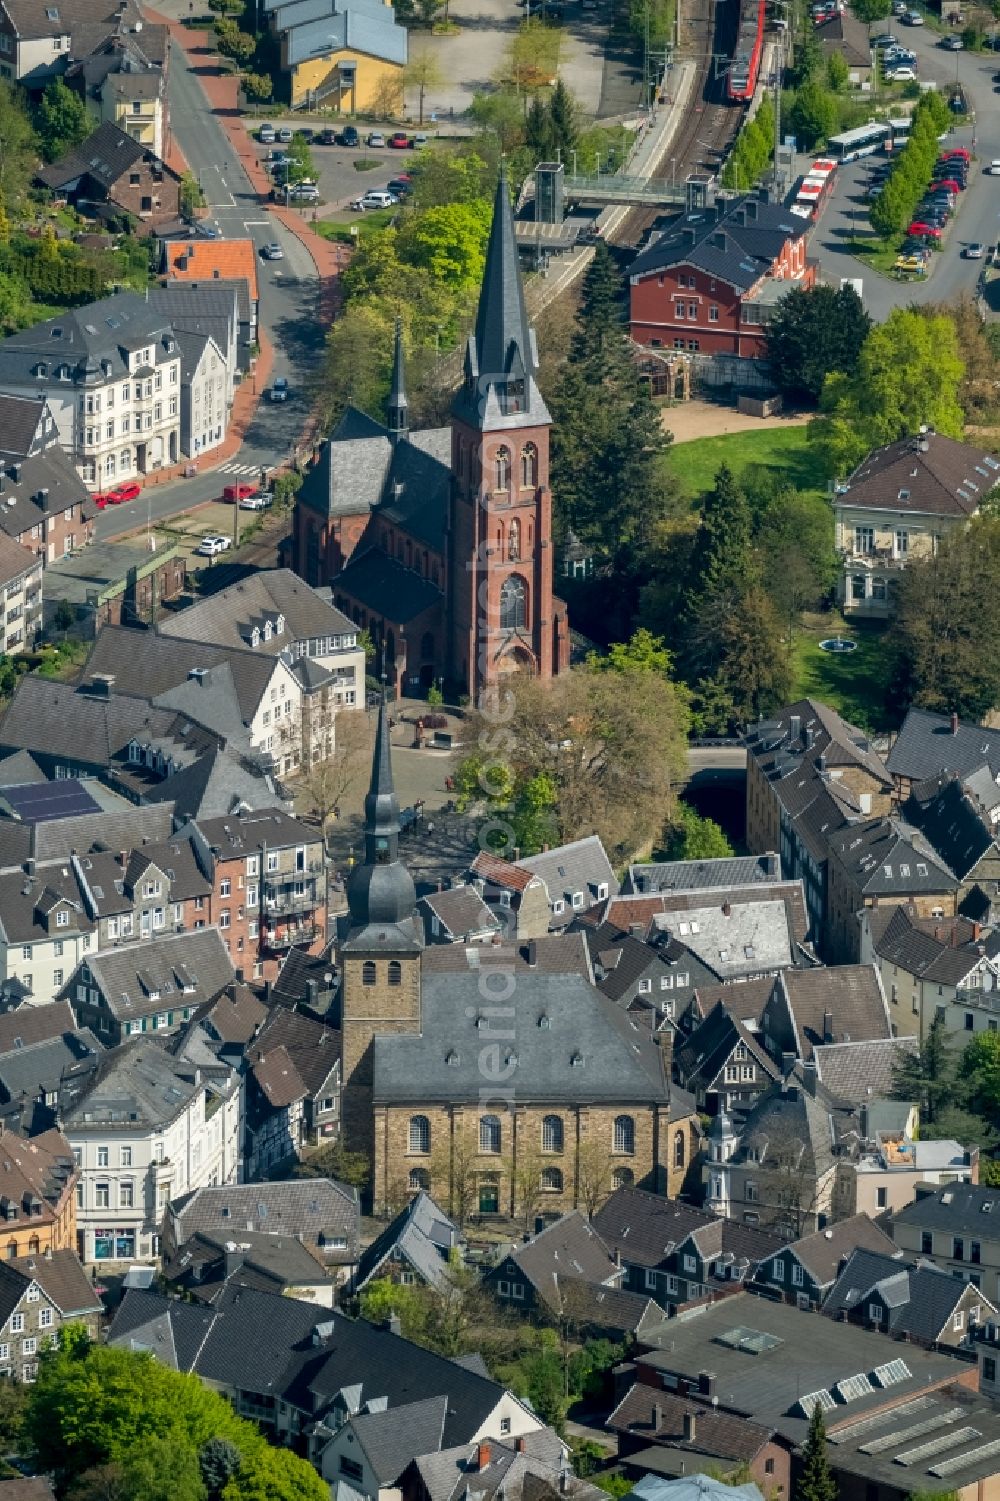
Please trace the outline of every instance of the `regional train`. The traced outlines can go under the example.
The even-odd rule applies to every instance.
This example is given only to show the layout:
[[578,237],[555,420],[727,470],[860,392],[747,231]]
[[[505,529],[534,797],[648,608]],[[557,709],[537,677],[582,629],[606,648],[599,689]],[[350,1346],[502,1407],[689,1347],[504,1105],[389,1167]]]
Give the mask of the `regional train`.
[[726,90],[728,101],[745,104],[753,98],[759,71],[763,45],[766,0],[740,0],[740,7],[736,41],[732,60],[728,72]]

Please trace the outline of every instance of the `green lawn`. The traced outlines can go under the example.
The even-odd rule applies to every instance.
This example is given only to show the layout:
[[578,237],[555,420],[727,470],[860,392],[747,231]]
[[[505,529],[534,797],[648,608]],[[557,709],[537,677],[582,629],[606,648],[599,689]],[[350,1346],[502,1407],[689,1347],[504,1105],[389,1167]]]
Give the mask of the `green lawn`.
[[[840,612],[832,612],[826,617],[807,617],[807,622],[796,630],[793,645],[794,680],[791,699],[808,696],[829,704],[850,721],[872,731],[888,728],[891,722],[884,703],[890,666],[885,646],[885,625],[868,622],[846,622]],[[840,655],[820,651],[818,641],[837,635],[853,638],[858,644],[856,652]]]
[[779,472],[790,487],[806,490],[811,489],[825,493],[825,476],[814,449],[808,444],[806,425],[764,429],[696,440],[671,446],[663,460],[669,472],[679,477],[685,491],[693,499],[711,489],[715,474],[722,464],[727,464],[737,476],[750,465],[758,465]]
[[[350,243],[357,238],[364,238],[382,231],[392,222],[397,213],[394,208],[360,211],[350,223],[333,221],[329,219],[318,219],[311,227],[324,238]],[[356,237],[351,234],[352,223],[357,226],[360,234]]]

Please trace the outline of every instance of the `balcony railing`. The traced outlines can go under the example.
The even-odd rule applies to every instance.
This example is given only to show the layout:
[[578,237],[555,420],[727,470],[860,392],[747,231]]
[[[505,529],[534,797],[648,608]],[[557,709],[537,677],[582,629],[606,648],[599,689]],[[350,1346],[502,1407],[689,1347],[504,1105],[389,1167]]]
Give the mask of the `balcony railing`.
[[293,913],[313,910],[319,903],[319,896],[313,891],[299,894],[286,892],[275,896],[266,895],[264,900],[263,909],[264,915]]
[[867,549],[860,549],[852,542],[839,549],[841,556],[848,560],[852,566],[875,567],[882,569],[900,569],[906,567],[909,557],[908,553],[897,554],[892,546],[878,546]]
[[262,943],[267,949],[278,950],[312,942],[320,930],[314,921],[296,923],[287,923],[281,929],[264,927],[261,932]]

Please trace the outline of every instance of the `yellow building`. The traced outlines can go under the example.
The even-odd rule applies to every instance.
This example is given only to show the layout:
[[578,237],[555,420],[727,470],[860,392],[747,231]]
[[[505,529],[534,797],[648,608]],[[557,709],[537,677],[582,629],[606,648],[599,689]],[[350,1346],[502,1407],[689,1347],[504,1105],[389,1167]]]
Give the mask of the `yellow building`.
[[401,97],[403,69],[407,61],[407,31],[396,22],[392,6],[377,0],[358,0],[357,8],[333,11],[334,0],[327,0],[329,10],[317,16],[318,5],[300,0],[296,4],[267,4],[274,32],[280,36],[282,68],[290,75],[292,105],[306,104],[331,108],[343,114],[373,113],[386,114],[394,93]]

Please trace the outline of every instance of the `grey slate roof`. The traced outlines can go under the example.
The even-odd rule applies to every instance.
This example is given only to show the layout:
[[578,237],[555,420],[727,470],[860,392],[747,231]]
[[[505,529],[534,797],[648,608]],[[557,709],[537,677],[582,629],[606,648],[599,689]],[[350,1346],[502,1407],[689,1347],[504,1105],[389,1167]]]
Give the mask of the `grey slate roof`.
[[989,493],[1000,481],[1000,463],[994,456],[973,445],[932,431],[873,450],[852,473],[845,491],[837,497],[837,504],[920,515],[971,517]]
[[70,1135],[93,1129],[105,1132],[117,1123],[133,1131],[145,1126],[154,1129],[164,1128],[174,1120],[194,1096],[204,1091],[205,1081],[196,1083],[194,1070],[173,1058],[153,1039],[140,1036],[128,1040],[100,1060],[99,1068],[83,1090],[64,1112],[64,1130]]
[[163,1277],[200,1302],[216,1303],[228,1285],[257,1287],[261,1290],[278,1292],[293,1288],[318,1286],[329,1281],[326,1266],[294,1236],[283,1236],[273,1231],[261,1232],[248,1231],[241,1226],[231,1226],[214,1234],[201,1230],[177,1249],[164,1266]]
[[[514,1011],[509,1028],[516,1040],[510,1047],[511,1069],[508,1078],[519,1100],[585,1100],[641,1104],[667,1100],[669,1089],[659,1048],[647,1030],[640,1028],[579,976],[529,972],[522,973],[508,1003]],[[480,1034],[475,1018],[487,989],[480,984],[491,960],[486,948],[478,978],[474,972],[423,974],[423,1034],[374,1037],[374,1096],[376,1103],[424,1100],[477,1100],[481,1099]]]
[[981,812],[958,778],[939,776],[914,786],[905,806],[907,814],[920,831],[942,865],[964,880],[995,842],[988,815]]
[[799,239],[804,233],[803,225],[782,206],[745,198],[739,200],[718,216],[711,210],[689,214],[639,253],[629,268],[630,280],[635,281],[673,266],[689,265],[745,293],[768,272],[788,241]]
[[445,933],[453,939],[460,940],[467,936],[487,932],[499,931],[500,924],[498,919],[473,886],[465,885],[431,893],[421,898],[418,905],[423,907],[437,919]]
[[50,188],[57,189],[70,184],[81,178],[86,179],[107,193],[135,163],[147,157],[153,161],[159,161],[149,149],[110,121],[104,121],[80,145],[73,148],[49,166],[42,167],[36,175],[41,182]]
[[64,1032],[73,1030],[75,1023],[72,1009],[67,1001],[54,1001],[46,1005],[37,1007],[26,1005],[0,1015],[0,1055],[60,1037]]
[[379,514],[401,528],[418,542],[436,551],[445,551],[446,532],[451,493],[451,429],[446,427],[413,432],[393,447]]
[[[928,1264],[902,1263],[891,1254],[882,1254],[866,1249],[857,1249],[850,1256],[823,1305],[823,1313],[831,1319],[860,1308],[867,1316],[867,1304],[875,1297],[884,1303],[887,1315],[887,1332],[895,1337],[931,1344],[950,1330],[954,1310],[968,1288],[965,1281]],[[980,1294],[985,1309],[983,1321],[996,1311],[988,1299]]]
[[244,722],[249,724],[275,673],[274,659],[246,649],[240,650],[217,647],[205,642],[181,639],[155,632],[106,625],[98,634],[81,674],[81,681],[87,683],[97,674],[113,676],[115,691],[154,698],[191,681],[187,710],[197,718],[199,709],[210,718],[213,712],[208,702],[202,707],[202,699],[209,699],[220,687],[215,679],[192,681],[190,674],[219,666],[228,666]]
[[738,1045],[742,1044],[767,1078],[773,1081],[780,1076],[780,1071],[756,1036],[746,1028],[724,999],[720,1000],[693,1033],[676,1050],[678,1075],[688,1088],[709,1089]]
[[3,1102],[34,1101],[47,1094],[57,1094],[62,1080],[69,1071],[74,1071],[77,1077],[88,1069],[96,1069],[100,1056],[104,1051],[103,1045],[89,1028],[68,1029],[59,1036],[25,1046],[0,1056],[0,1098]]
[[569,910],[567,920],[572,918],[572,895],[577,892],[584,892],[588,906],[598,899],[598,888],[605,886],[609,898],[618,894],[619,883],[598,835],[591,835],[514,862],[518,868],[528,871],[542,879],[546,886],[550,902],[564,900]]
[[994,777],[1000,772],[1000,730],[986,728],[960,719],[953,733],[949,716],[911,707],[889,753],[887,764],[891,774],[917,783],[945,772],[960,776],[974,772],[985,763]]
[[718,1252],[730,1251],[738,1259],[746,1258],[754,1266],[784,1245],[783,1238],[771,1232],[733,1220],[725,1220],[677,1200],[668,1200],[659,1195],[636,1188],[622,1188],[613,1192],[593,1218],[592,1224],[606,1245],[624,1261],[651,1269],[661,1266],[673,1250],[689,1237],[701,1239],[706,1235],[718,1237]]
[[862,1104],[870,1100],[887,1098],[891,1095],[894,1075],[904,1057],[917,1051],[917,1039],[910,1037],[894,1037],[814,1046],[813,1057],[820,1082],[835,1096],[851,1103]]
[[213,1238],[225,1235],[227,1231],[242,1230],[300,1238],[306,1246],[322,1251],[322,1239],[327,1243],[323,1259],[331,1257],[330,1241],[339,1237],[347,1240],[350,1259],[356,1259],[359,1239],[359,1212],[357,1191],[328,1177],[314,1179],[203,1187],[171,1201],[166,1212],[173,1245],[179,1245],[201,1232]]
[[909,1224],[924,1228],[945,1230],[949,1232],[978,1234],[990,1229],[995,1221],[987,1217],[1000,1213],[1000,1190],[991,1187],[954,1182],[940,1187],[934,1193],[919,1196],[911,1203],[894,1212],[893,1224]]
[[791,1243],[789,1248],[806,1269],[818,1287],[822,1288],[834,1281],[845,1258],[857,1252],[875,1253],[885,1257],[892,1257],[898,1254],[891,1238],[866,1214],[857,1214]]
[[58,1309],[64,1318],[103,1314],[103,1304],[74,1250],[62,1248],[36,1257],[19,1257],[7,1260],[4,1265],[20,1273],[26,1280],[26,1286],[33,1282],[37,1283],[43,1293]]
[[866,896],[951,892],[956,886],[955,875],[947,864],[942,860],[925,834],[911,823],[895,816],[846,826],[831,836],[829,846],[845,866],[860,889]]
[[657,927],[669,933],[689,948],[718,979],[734,981],[788,968],[793,964],[795,956],[787,906],[781,899],[764,897],[733,903],[728,900],[719,901],[720,892],[713,901],[678,912],[666,914],[657,921]]
[[[195,1008],[213,999],[235,978],[232,961],[218,929],[214,926],[150,939],[141,943],[107,949],[86,957],[85,963],[110,1012],[123,1024],[154,1013],[186,1007]],[[71,979],[70,992],[76,993]]]
[[422,974],[425,980],[434,975],[454,974],[479,976],[481,968],[488,969],[491,964],[502,962],[506,970],[517,974],[534,972],[559,976],[575,975],[588,982],[593,980],[592,968],[584,935],[578,931],[546,935],[534,940],[534,950],[530,949],[527,941],[514,945],[505,942],[496,952],[492,946],[475,946],[470,950],[461,944],[433,945],[424,950],[421,961]]
[[630,865],[622,890],[626,893],[646,894],[660,891],[701,890],[749,885],[754,882],[769,883],[781,879],[780,857],[773,852],[759,855],[739,856],[715,859],[700,859],[665,862],[634,863]]
[[440,1449],[447,1410],[447,1397],[437,1396],[366,1414],[358,1414],[351,1418],[349,1425],[370,1463],[380,1487],[393,1486],[415,1455],[434,1453]]
[[577,1209],[565,1214],[527,1241],[510,1247],[504,1259],[513,1261],[549,1307],[558,1308],[561,1302],[560,1285],[564,1277],[580,1278],[587,1282],[612,1286],[621,1280],[621,1269],[596,1230]]
[[276,620],[279,614],[284,617],[284,630],[252,649],[265,655],[276,656],[296,642],[331,636],[356,636],[358,627],[289,569],[275,569],[251,575],[161,622],[161,634],[240,650],[248,648],[253,625]]
[[983,953],[992,958],[1000,952],[1000,934],[994,932],[983,934],[976,923],[962,917],[948,917],[937,919],[919,919],[909,907],[897,906],[879,913],[880,923],[872,922],[873,951],[883,961],[901,967],[909,973],[940,984],[958,985],[980,961]]
[[170,802],[179,818],[195,819],[222,817],[240,810],[262,810],[272,807],[280,798],[278,786],[271,775],[253,767],[244,759],[220,747],[211,746],[204,753],[161,783],[145,787],[143,794],[147,802]]
[[387,1258],[394,1255],[406,1260],[423,1282],[436,1289],[444,1289],[448,1283],[448,1254],[458,1243],[460,1232],[425,1191],[420,1190],[360,1256],[352,1287],[356,1293],[371,1279],[377,1277]]
[[[857,964],[807,970],[785,970],[777,978],[776,991],[780,989],[787,999],[800,1057],[805,1060],[811,1059],[814,1047],[827,1041],[840,1042],[891,1037],[891,1028],[884,994],[874,965]],[[833,1035],[828,1039],[824,1032],[824,1022],[828,1012],[832,1019]]]
[[5,456],[24,458],[35,446],[45,408],[36,398],[0,392],[0,451]]
[[[8,335],[0,346],[0,385],[8,381],[21,385],[36,381],[40,389],[58,383],[55,372],[63,364],[69,367],[71,384],[86,384],[88,379],[121,379],[129,377],[128,354],[138,348],[151,347],[154,366],[171,357],[166,343],[174,344],[169,321],[135,292],[120,292],[75,310],[70,309],[20,332]],[[105,377],[100,374],[101,361],[107,361],[111,372]],[[38,373],[42,366],[47,373]]]
[[431,608],[440,605],[443,597],[440,589],[395,558],[389,557],[380,547],[370,547],[360,554],[355,554],[333,582],[338,597],[348,596],[366,610],[372,610],[400,624],[405,624]]

